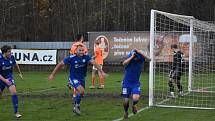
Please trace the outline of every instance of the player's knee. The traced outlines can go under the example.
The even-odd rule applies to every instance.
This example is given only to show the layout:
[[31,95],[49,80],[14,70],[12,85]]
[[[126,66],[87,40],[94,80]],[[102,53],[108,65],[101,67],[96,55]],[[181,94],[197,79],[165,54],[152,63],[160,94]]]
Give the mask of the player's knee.
[[128,102],[129,100],[129,98],[124,98],[124,102]]
[[9,87],[9,90],[12,95],[16,95],[17,92],[16,89],[15,85],[13,85]]
[[133,100],[139,100],[140,96],[139,94],[135,94],[134,96],[133,94]]
[[76,88],[76,89],[78,92],[78,93],[82,94],[84,91],[84,89],[81,85]]
[[83,95],[84,95],[84,89],[83,87],[80,91],[80,94]]

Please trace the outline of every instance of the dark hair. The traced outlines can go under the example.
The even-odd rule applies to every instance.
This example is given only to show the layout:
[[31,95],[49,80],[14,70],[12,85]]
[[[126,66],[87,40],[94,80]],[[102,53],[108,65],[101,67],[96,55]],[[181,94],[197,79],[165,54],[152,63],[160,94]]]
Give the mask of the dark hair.
[[171,47],[172,50],[173,48],[176,49],[178,48],[177,44],[172,44]]
[[79,47],[85,47],[81,44],[78,44],[76,47],[78,48]]
[[78,41],[83,37],[85,37],[81,34],[77,34],[76,37],[76,41]]
[[8,50],[11,50],[11,46],[5,45],[1,47],[2,54],[6,53]]
[[96,40],[95,43],[97,45],[101,44],[100,43],[100,40]]

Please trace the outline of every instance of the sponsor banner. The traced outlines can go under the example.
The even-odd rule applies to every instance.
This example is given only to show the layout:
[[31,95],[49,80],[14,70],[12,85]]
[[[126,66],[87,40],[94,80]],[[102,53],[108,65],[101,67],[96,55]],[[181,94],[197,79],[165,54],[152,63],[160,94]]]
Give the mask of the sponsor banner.
[[[143,53],[149,56],[150,38],[150,33],[146,31],[139,31],[135,32],[89,32],[88,35],[89,44],[90,52],[93,56],[93,48],[95,48],[95,41],[100,40],[101,44],[100,45],[104,50],[104,62],[111,63],[119,63],[123,61],[127,56],[128,52],[135,48],[142,50]],[[187,32],[169,32],[167,33],[157,33],[157,35],[155,35],[155,46],[154,50],[155,58],[156,62],[172,62],[173,60],[173,52],[171,49],[171,45],[173,44],[177,44],[178,46],[184,54],[185,56],[185,60],[188,61],[189,55],[189,33]],[[197,41],[198,37],[194,35],[193,36],[193,56],[198,56],[197,53],[198,51],[198,54],[201,50],[199,45]]]
[[[136,48],[142,50],[147,53],[148,52],[147,48],[149,37],[149,36],[148,32],[89,32],[88,35],[89,43],[89,47],[91,48],[95,48],[95,41],[99,40],[101,42],[99,46],[104,49],[103,57],[105,60],[103,61],[110,63],[119,63],[124,58],[125,58],[130,50]],[[89,53],[93,55],[93,49],[91,49]]]
[[12,49],[12,56],[13,54],[16,60],[17,64],[25,64],[42,65],[54,65],[56,64],[56,60],[57,50],[28,50],[16,49]]

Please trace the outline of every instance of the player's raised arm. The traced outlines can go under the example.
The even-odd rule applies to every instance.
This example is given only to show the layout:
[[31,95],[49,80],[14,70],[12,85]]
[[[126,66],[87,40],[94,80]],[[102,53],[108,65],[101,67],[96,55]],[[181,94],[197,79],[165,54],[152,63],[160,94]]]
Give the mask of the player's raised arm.
[[128,58],[125,60],[124,60],[122,64],[125,65],[129,64],[131,60],[135,57],[134,53],[132,53],[132,55]]
[[23,79],[23,74],[22,76],[21,70],[18,64],[16,62],[16,67],[19,73],[20,78]]
[[50,80],[53,80],[56,74],[64,65],[63,59],[61,62],[57,64],[57,65],[49,76],[48,79],[48,80],[52,81]]
[[143,57],[149,61],[151,61],[151,58],[144,54],[144,53],[137,49],[133,49],[138,53],[141,54]]
[[95,69],[96,67],[101,74],[103,78],[106,76],[106,72],[105,74],[104,72],[101,67],[101,66],[96,63],[92,58],[90,61],[90,62],[94,67],[95,65]]

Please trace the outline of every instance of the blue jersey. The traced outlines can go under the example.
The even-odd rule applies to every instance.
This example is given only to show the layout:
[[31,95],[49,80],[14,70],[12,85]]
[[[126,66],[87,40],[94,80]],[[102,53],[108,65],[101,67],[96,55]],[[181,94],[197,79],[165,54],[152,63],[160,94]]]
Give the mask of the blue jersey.
[[70,76],[69,74],[70,79],[77,79],[81,81],[83,81],[85,79],[87,71],[87,67],[88,63],[91,59],[92,58],[88,55],[79,56],[75,55],[71,55],[64,58],[64,64],[70,65]]
[[1,53],[0,56],[0,76],[1,74],[4,78],[8,79],[6,78],[13,78],[13,67],[16,63],[15,59],[13,55],[10,56],[10,58],[5,59]]
[[129,87],[140,86],[140,76],[142,69],[143,64],[145,60],[145,59],[142,55],[137,53],[136,55],[135,53],[135,57],[131,60],[129,64],[125,66],[125,73],[124,78],[122,83],[123,87]]

